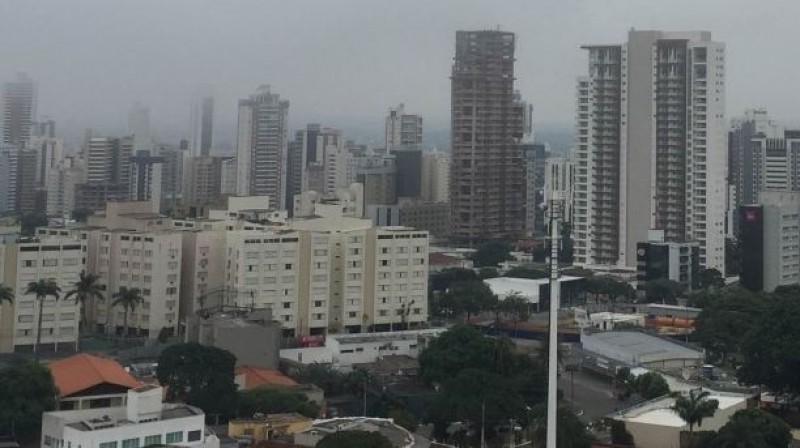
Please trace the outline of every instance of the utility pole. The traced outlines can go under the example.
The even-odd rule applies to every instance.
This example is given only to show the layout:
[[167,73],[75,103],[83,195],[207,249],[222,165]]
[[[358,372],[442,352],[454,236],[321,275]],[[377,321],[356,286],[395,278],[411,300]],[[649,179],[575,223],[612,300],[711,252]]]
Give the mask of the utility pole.
[[482,401],[481,408],[481,433],[480,448],[486,448],[485,439],[485,401]]
[[561,206],[560,199],[551,200],[548,208],[550,219],[550,240],[551,244],[550,263],[550,295],[548,374],[547,422],[546,443],[546,448],[556,448],[557,402],[557,369],[558,333],[557,328],[560,293],[558,261],[559,237],[558,223],[560,218]]

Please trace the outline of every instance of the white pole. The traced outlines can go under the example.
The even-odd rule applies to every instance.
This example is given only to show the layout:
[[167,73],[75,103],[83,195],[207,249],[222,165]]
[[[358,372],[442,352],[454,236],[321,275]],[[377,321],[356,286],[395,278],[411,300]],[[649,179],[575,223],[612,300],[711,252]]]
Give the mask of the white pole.
[[558,201],[551,201],[550,206],[551,253],[550,258],[550,300],[549,333],[548,380],[547,419],[547,431],[546,448],[556,448],[557,400],[557,353],[558,347],[557,328],[560,290],[558,280],[559,273],[558,268]]

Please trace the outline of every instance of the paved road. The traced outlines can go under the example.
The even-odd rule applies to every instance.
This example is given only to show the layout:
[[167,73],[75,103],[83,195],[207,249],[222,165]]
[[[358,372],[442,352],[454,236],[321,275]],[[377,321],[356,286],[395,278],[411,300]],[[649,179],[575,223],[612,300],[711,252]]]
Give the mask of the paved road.
[[609,380],[588,372],[577,371],[575,372],[564,372],[559,379],[559,387],[563,392],[565,398],[569,401],[573,394],[572,383],[570,379],[572,374],[574,377],[574,406],[584,411],[582,418],[587,421],[593,421],[615,411],[619,405],[617,401],[613,396],[613,387]]

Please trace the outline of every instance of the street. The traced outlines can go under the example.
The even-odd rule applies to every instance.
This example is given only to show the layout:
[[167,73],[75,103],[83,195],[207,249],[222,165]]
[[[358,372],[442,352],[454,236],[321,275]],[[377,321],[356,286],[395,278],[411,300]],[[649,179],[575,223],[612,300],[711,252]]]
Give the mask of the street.
[[[617,400],[613,396],[613,388],[609,379],[606,379],[590,372],[576,371],[574,372],[564,371],[559,379],[559,388],[563,391],[564,397],[567,401],[571,401],[573,395],[572,388],[572,384],[574,381],[574,401],[575,408],[583,411],[581,418],[588,422],[599,419],[617,410],[618,404]],[[573,375],[573,381],[570,380]]]

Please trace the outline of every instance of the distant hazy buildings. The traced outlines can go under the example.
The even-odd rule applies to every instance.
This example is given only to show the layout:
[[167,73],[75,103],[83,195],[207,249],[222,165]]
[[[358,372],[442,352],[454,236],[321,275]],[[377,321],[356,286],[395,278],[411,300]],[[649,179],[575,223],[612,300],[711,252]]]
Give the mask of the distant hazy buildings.
[[450,180],[450,158],[448,154],[437,151],[431,152],[423,152],[422,157],[421,190],[422,200],[429,202],[445,202],[449,203]]
[[236,195],[237,182],[238,162],[236,156],[222,161],[221,172],[221,182],[220,193],[226,195]]
[[734,120],[729,136],[729,181],[734,189],[734,205],[755,204],[759,202],[761,190],[800,190],[800,130],[789,130],[771,121],[766,110],[748,110],[744,117]]
[[135,157],[131,157],[130,199],[134,201],[149,201],[152,205],[151,211],[158,214],[161,208],[162,190],[162,183],[163,157],[152,156],[148,151],[138,151]]
[[220,199],[222,183],[222,177],[223,163],[226,159],[222,157],[206,156],[188,158],[186,163],[185,176],[184,200],[187,205],[208,205],[216,202]]
[[261,86],[248,98],[239,101],[237,152],[238,169],[237,174],[237,194],[241,196],[262,195],[269,196],[271,203],[279,207],[283,204],[286,181],[285,176],[285,161],[287,149],[287,132],[289,101],[281,100],[279,95],[270,92],[269,86]]
[[525,190],[526,194],[525,215],[525,231],[526,235],[532,235],[538,232],[543,232],[545,228],[544,215],[545,213],[544,204],[545,168],[548,154],[545,145],[532,143],[524,143],[522,147],[525,163]]
[[404,110],[404,105],[400,104],[398,107],[390,109],[386,118],[385,135],[385,146],[387,151],[403,148],[415,148],[422,144],[423,138],[423,122],[422,117],[418,115],[406,114]]
[[23,148],[28,142],[33,133],[33,124],[36,119],[37,103],[37,87],[35,82],[27,75],[23,73],[17,73],[14,79],[4,84],[2,94],[3,119],[2,128],[2,142],[7,145],[12,145]]
[[128,133],[133,136],[133,141],[134,151],[152,151],[152,144],[150,130],[150,109],[136,103],[129,113],[128,129]]
[[192,156],[209,156],[213,143],[213,127],[214,101],[212,97],[204,96],[196,101],[192,109],[192,132],[190,146]]
[[646,241],[649,229],[662,229],[668,242],[697,242],[700,246],[700,265],[724,270],[725,217],[727,202],[727,165],[725,107],[724,44],[712,41],[710,32],[630,31],[628,43],[621,45],[591,45],[584,47],[588,52],[588,74],[577,81],[577,161],[574,234],[576,262],[583,265],[635,266],[636,260],[636,243]]
[[524,178],[523,155],[520,144],[524,129],[524,106],[514,98],[514,59],[515,37],[513,33],[497,31],[458,31],[456,35],[455,61],[452,67],[451,126],[452,157],[451,166],[451,217],[453,237],[461,241],[474,241],[495,238],[514,239],[522,236],[524,225]]

